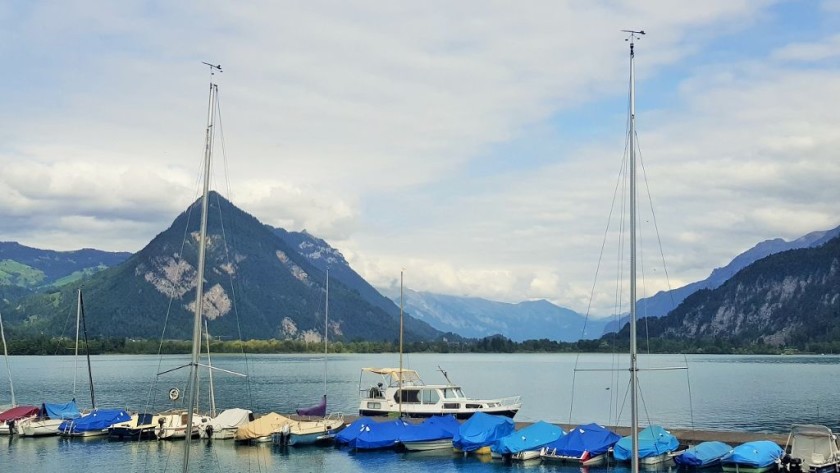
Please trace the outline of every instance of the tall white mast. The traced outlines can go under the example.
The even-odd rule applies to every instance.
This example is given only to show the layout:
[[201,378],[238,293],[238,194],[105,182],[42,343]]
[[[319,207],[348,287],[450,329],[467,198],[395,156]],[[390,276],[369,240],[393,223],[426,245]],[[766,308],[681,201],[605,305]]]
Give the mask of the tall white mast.
[[77,306],[76,329],[75,345],[74,358],[74,372],[73,395],[74,400],[76,396],[77,376],[78,355],[79,345],[80,322],[81,318],[81,292],[79,291],[77,298]]
[[631,248],[630,256],[630,363],[631,381],[630,385],[631,393],[631,441],[632,445],[631,468],[631,473],[639,473],[639,458],[638,402],[637,398],[638,382],[636,316],[636,277],[637,273],[636,262],[636,170],[635,143],[635,82],[634,59],[634,45],[636,38],[646,34],[642,31],[623,30],[631,35],[628,39],[630,43],[630,105],[629,144],[630,152],[629,156],[630,176],[630,244]]
[[328,332],[329,310],[329,267],[326,270],[326,284],[325,307],[325,320],[324,343],[324,395],[326,398],[327,392],[327,368],[328,346]]
[[402,417],[403,384],[403,308],[404,307],[403,300],[403,278],[404,270],[401,270],[400,287],[400,327],[399,350],[399,375],[398,379],[399,389],[399,415],[401,419]]
[[3,327],[2,318],[2,314],[0,314],[0,338],[2,338],[3,347],[4,351],[4,357],[7,369],[10,389],[11,395],[11,399],[12,407],[16,407],[16,403],[13,385],[11,372],[8,357],[8,353],[6,341],[4,332]]
[[221,66],[205,63],[210,67],[211,77],[208,107],[208,115],[206,133],[203,185],[202,208],[199,240],[195,308],[191,365],[190,363],[189,400],[187,422],[185,429],[183,472],[187,473],[189,466],[189,458],[194,409],[196,405],[199,357],[201,345],[201,324],[203,305],[203,289],[205,266],[205,257],[208,211],[210,171],[214,130],[214,114],[216,106],[218,87],[213,81],[213,75],[216,70],[221,71]]

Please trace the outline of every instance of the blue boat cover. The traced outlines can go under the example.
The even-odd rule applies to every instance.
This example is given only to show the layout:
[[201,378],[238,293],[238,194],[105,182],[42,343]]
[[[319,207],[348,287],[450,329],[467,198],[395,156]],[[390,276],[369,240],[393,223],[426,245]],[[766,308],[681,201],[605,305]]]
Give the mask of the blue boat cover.
[[732,450],[731,446],[725,443],[717,441],[709,441],[707,442],[702,442],[686,450],[681,454],[675,457],[674,461],[679,465],[690,467],[700,468],[708,466],[717,462]]
[[452,439],[459,429],[461,425],[453,415],[448,415],[444,416],[434,416],[430,417],[420,424],[408,424],[402,432],[399,439],[402,442],[410,442],[429,441],[445,439]]
[[403,419],[398,419],[375,423],[367,424],[359,433],[355,440],[351,445],[358,450],[370,450],[388,448],[392,448],[396,446],[402,433],[408,424]]
[[355,440],[359,434],[363,432],[367,425],[375,423],[377,422],[369,417],[360,417],[354,421],[341,431],[335,438],[335,442],[340,445],[351,445]]
[[744,465],[759,468],[771,465],[781,458],[785,454],[780,446],[774,442],[766,440],[761,440],[744,443],[736,447],[727,454],[721,459],[721,463]]
[[[653,425],[639,432],[639,458],[647,458],[674,451],[679,445],[678,439],[660,426]],[[623,461],[628,461],[632,453],[632,444],[631,437],[627,436],[619,440],[615,445],[613,453],[616,460]]]
[[566,435],[562,428],[542,421],[540,421],[514,432],[498,440],[491,446],[491,450],[502,455],[511,454],[516,454],[523,451],[532,450],[536,450],[549,443],[553,442]]
[[553,452],[557,455],[578,458],[582,458],[585,453],[592,457],[606,453],[607,451],[621,439],[621,436],[611,431],[600,425],[591,423],[573,428],[568,433],[557,440],[546,445],[546,448]]
[[74,419],[82,416],[76,404],[75,399],[65,404],[47,403],[42,403],[42,414],[51,419]]
[[465,452],[469,452],[477,450],[482,447],[491,445],[497,440],[508,435],[514,431],[514,424],[513,420],[507,417],[490,415],[482,412],[477,412],[461,425],[458,431],[453,438],[453,446],[458,449]]
[[125,422],[131,420],[131,416],[122,409],[96,409],[90,413],[74,420],[66,420],[59,425],[59,432],[64,433],[78,433],[103,430],[116,423]]

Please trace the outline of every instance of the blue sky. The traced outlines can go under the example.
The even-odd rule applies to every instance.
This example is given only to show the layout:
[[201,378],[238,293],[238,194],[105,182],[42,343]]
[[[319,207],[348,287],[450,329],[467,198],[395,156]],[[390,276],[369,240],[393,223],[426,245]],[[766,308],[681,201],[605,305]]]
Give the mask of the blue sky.
[[[691,2],[654,1],[414,2],[119,2],[77,1],[7,2],[0,6],[0,43],[6,67],[0,79],[0,239],[49,249],[139,250],[195,198],[202,151],[208,74],[201,61],[223,64],[219,82],[227,153],[214,178],[216,188],[264,222],[291,230],[306,229],[342,250],[356,270],[377,286],[393,284],[403,267],[411,289],[512,301],[541,298],[578,310],[586,308],[623,152],[628,72],[627,44],[620,29],[646,29],[637,51],[639,138],[672,288],[699,279],[762,239],[789,238],[838,226],[840,126],[840,1],[719,1]],[[660,249],[650,247],[644,292],[652,293],[669,285],[653,266]],[[598,313],[608,310],[610,295],[594,300]],[[654,241],[653,229],[645,229],[644,242]]]

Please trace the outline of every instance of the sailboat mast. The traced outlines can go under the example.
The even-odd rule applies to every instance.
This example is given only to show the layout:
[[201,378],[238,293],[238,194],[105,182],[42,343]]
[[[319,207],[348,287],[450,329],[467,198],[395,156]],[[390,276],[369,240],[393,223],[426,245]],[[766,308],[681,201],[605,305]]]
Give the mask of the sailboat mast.
[[79,289],[77,297],[77,306],[76,329],[75,345],[74,358],[74,372],[73,395],[73,399],[75,399],[76,395],[77,378],[78,364],[78,357],[79,339],[81,319],[81,289]]
[[13,385],[11,372],[8,357],[8,353],[6,341],[4,332],[3,327],[2,319],[2,315],[0,312],[0,337],[2,340],[4,351],[4,357],[7,369],[10,389],[12,407],[17,407],[16,403]]
[[638,35],[642,35],[645,31],[628,31],[630,35],[630,104],[629,143],[630,152],[629,156],[630,178],[630,304],[630,363],[631,381],[630,385],[631,395],[631,441],[632,445],[631,468],[631,473],[639,473],[639,456],[638,401],[637,397],[638,385],[636,309],[636,279],[637,275],[636,260],[636,172],[635,139],[635,81],[634,58],[634,43]]
[[207,322],[208,321],[204,320],[204,330],[206,342],[207,352],[207,359],[209,382],[209,400],[211,408],[211,416],[216,418],[216,409],[214,388],[213,375],[213,370],[210,353],[210,337]]
[[196,296],[194,318],[192,353],[190,368],[190,387],[188,411],[184,452],[183,472],[187,473],[189,465],[189,457],[194,410],[197,398],[198,370],[201,335],[201,321],[203,306],[203,283],[205,268],[205,253],[207,230],[209,192],[210,170],[214,129],[214,115],[216,104],[218,86],[212,82],[212,75],[214,70],[222,71],[220,67],[208,64],[211,68],[211,78],[208,105],[208,117],[206,133],[202,204],[200,231],[198,244],[199,248],[197,269]]
[[86,354],[87,364],[88,368],[89,382],[91,401],[92,409],[96,409],[94,387],[92,376],[90,353],[87,335],[83,301],[81,289],[79,289],[78,303],[80,318],[81,318]]
[[328,332],[329,310],[329,267],[326,270],[326,284],[325,307],[325,320],[324,343],[324,395],[326,398],[327,392],[327,372],[328,342]]
[[400,287],[400,328],[399,351],[399,375],[398,379],[399,385],[399,415],[402,419],[403,382],[403,323],[404,317],[403,312],[404,308],[403,299],[403,280],[404,270],[401,270]]

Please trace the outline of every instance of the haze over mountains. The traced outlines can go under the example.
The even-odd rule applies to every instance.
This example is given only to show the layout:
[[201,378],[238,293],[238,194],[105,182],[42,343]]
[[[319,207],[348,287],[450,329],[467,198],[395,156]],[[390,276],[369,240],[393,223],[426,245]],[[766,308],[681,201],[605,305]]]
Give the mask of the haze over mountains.
[[[330,275],[330,337],[334,340],[396,340],[399,333],[399,288],[376,290],[351,268],[341,253],[323,240],[306,232],[292,232],[264,225],[214,192],[211,197],[205,301],[211,332],[229,337],[316,340],[322,339],[326,270]],[[60,335],[75,307],[75,291],[82,277],[91,333],[108,337],[189,338],[194,287],[198,213],[195,203],[137,254],[111,253],[88,249],[71,252],[32,249],[13,242],[0,243],[0,307],[9,330],[24,335]],[[656,327],[661,336],[678,338],[689,332],[699,336],[720,336],[720,327],[726,327],[735,342],[787,343],[804,337],[802,327],[815,324],[814,314],[830,318],[834,295],[830,286],[812,283],[815,278],[831,281],[837,246],[825,245],[840,235],[840,227],[826,231],[814,232],[789,242],[777,238],[759,243],[700,281],[639,301],[639,314],[660,317],[677,308]],[[418,292],[405,288],[406,340],[431,340],[442,336],[478,338],[501,334],[515,341],[544,338],[562,341],[598,338],[606,331],[619,329],[619,321],[586,316],[543,300],[511,304],[480,299]],[[766,307],[760,317],[754,314],[756,299],[771,299],[781,291],[789,295],[776,305],[786,308],[784,314]],[[754,281],[764,274],[764,280],[781,277],[782,284],[809,288],[806,296]],[[750,306],[731,294],[733,284],[751,287]],[[775,257],[784,258],[785,264],[771,263]],[[732,317],[710,314],[724,311]]]

